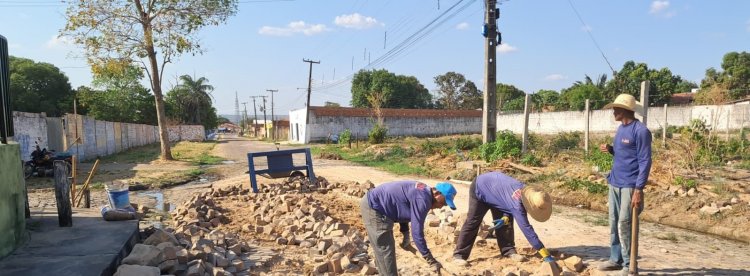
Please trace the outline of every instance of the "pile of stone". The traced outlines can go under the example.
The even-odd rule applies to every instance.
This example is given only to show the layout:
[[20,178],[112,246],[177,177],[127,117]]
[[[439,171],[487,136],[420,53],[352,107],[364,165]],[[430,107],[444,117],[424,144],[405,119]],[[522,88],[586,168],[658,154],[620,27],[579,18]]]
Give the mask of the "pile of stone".
[[374,188],[375,186],[373,183],[369,181],[362,183],[352,181],[340,183],[338,182],[332,185],[334,189],[335,188],[347,195],[359,198],[363,197],[369,190]]
[[289,190],[289,183],[277,184],[265,185],[265,193],[256,194],[248,202],[253,222],[242,226],[242,231],[253,232],[265,235],[279,244],[307,248],[310,256],[316,262],[315,273],[325,273],[338,274],[346,272],[351,273],[356,273],[360,272],[364,275],[373,275],[378,272],[367,256],[367,245],[362,233],[349,225],[329,216],[327,208],[309,194],[295,192],[305,190],[304,186]]
[[715,215],[715,214],[727,212],[733,209],[732,206],[740,203],[739,199],[734,196],[731,200],[727,201],[723,201],[711,203],[704,206],[699,210],[700,214],[705,215]]
[[172,212],[176,227],[163,230],[157,229],[141,244],[136,244],[132,251],[122,262],[115,275],[119,276],[142,275],[160,275],[165,274],[195,276],[210,275],[250,275],[249,269],[263,265],[277,256],[277,252],[248,244],[233,233],[225,233],[215,228],[221,224],[228,223],[228,218],[222,214],[223,209],[215,204],[214,199],[219,197],[230,196],[241,196],[249,198],[248,191],[235,187],[227,189],[219,190],[198,194]]
[[292,193],[304,193],[315,192],[326,193],[328,190],[329,184],[328,180],[323,177],[317,177],[315,183],[311,182],[308,177],[298,176],[288,178],[285,182],[268,185],[263,185],[259,190],[261,194],[276,193],[276,194],[283,193],[281,194]]

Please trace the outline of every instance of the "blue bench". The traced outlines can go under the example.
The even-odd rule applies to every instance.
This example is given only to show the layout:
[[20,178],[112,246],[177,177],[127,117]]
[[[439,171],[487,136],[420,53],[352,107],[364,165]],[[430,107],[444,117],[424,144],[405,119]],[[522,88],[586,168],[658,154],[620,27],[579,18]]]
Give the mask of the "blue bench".
[[[282,150],[263,152],[252,152],[247,154],[248,160],[250,180],[254,193],[258,193],[257,182],[256,175],[266,175],[270,178],[285,178],[287,177],[301,175],[301,171],[305,171],[307,176],[312,183],[316,183],[316,178],[314,174],[312,160],[309,148],[305,148],[301,149]],[[255,170],[254,157],[262,157],[265,156],[267,160],[268,168],[263,170]],[[304,153],[306,157],[306,165],[295,166],[293,160],[293,153]]]

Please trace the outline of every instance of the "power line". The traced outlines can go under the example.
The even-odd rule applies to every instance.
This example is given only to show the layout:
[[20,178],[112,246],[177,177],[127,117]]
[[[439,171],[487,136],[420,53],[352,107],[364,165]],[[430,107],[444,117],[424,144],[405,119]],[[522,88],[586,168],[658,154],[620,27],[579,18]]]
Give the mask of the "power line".
[[581,16],[573,4],[571,0],[568,0],[569,5],[570,5],[583,27],[594,44],[601,54],[603,58],[611,70],[614,76],[616,71],[615,70],[607,58],[591,32],[590,28],[586,25]]

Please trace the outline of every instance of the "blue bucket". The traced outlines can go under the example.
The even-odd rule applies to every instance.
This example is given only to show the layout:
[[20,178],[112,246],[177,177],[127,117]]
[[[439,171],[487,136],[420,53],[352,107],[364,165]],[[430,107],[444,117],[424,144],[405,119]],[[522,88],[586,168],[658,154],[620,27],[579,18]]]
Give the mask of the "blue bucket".
[[107,185],[106,189],[111,206],[116,209],[122,209],[126,208],[130,206],[129,197],[129,193],[128,184],[123,185],[117,185],[117,187],[112,187]]

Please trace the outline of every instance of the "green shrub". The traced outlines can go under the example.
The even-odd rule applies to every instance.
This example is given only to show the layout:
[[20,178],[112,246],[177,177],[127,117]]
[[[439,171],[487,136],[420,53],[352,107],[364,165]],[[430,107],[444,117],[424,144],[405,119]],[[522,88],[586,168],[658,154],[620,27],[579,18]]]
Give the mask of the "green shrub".
[[586,162],[593,166],[598,166],[599,170],[605,172],[611,170],[613,163],[613,159],[612,155],[608,153],[602,152],[597,148],[593,149],[590,149],[589,154],[585,157]]
[[375,124],[368,134],[368,142],[372,144],[379,144],[384,142],[387,134],[387,129],[386,127],[379,124]]
[[553,138],[551,145],[554,150],[569,150],[578,147],[581,141],[581,132],[577,131],[572,132],[564,132],[560,133]]
[[422,153],[426,155],[432,155],[436,153],[438,151],[439,147],[437,143],[428,139],[426,139],[423,143],[419,144],[419,148]]
[[586,180],[576,179],[568,179],[564,184],[564,186],[572,190],[585,190],[591,194],[606,194],[608,191],[608,186],[600,184]]
[[676,176],[674,180],[674,184],[682,187],[686,189],[697,188],[697,181],[693,179],[685,178],[681,176]]
[[536,167],[541,166],[541,160],[540,160],[534,155],[529,153],[525,153],[520,160],[520,162],[524,165],[530,166],[534,166]]
[[458,137],[454,142],[454,148],[460,150],[471,150],[482,145],[482,140],[478,138],[468,137]]
[[339,134],[339,138],[338,143],[341,145],[347,145],[350,143],[352,135],[351,131],[348,129],[346,129]]
[[481,156],[485,161],[490,162],[511,157],[519,157],[521,153],[522,141],[514,134],[510,131],[505,130],[497,133],[496,141],[491,143],[487,143],[480,146]]

